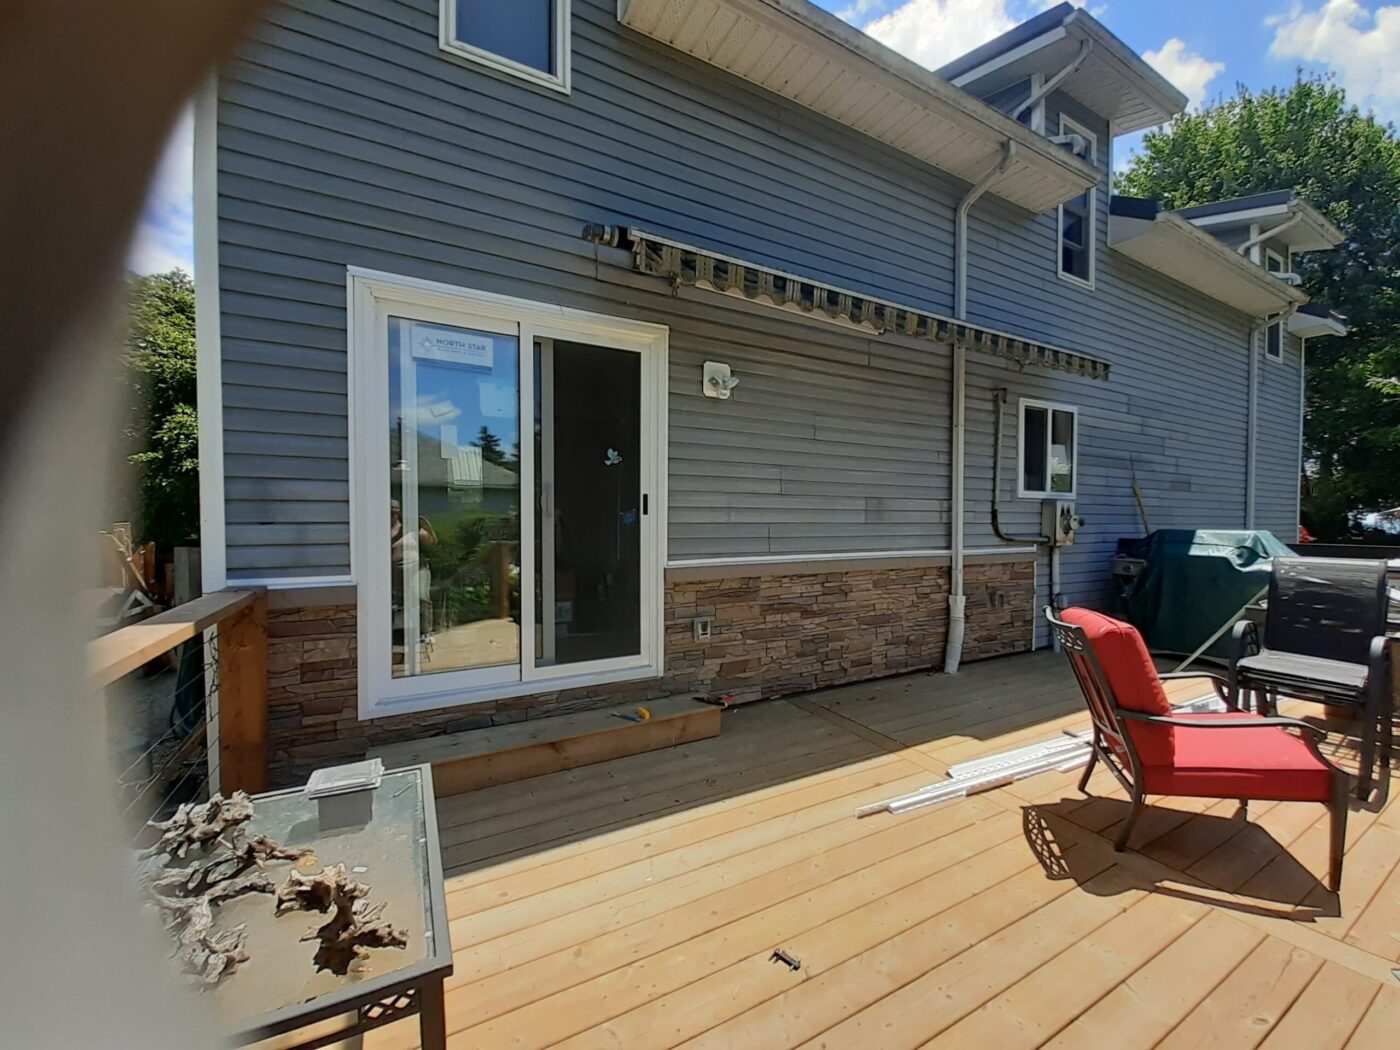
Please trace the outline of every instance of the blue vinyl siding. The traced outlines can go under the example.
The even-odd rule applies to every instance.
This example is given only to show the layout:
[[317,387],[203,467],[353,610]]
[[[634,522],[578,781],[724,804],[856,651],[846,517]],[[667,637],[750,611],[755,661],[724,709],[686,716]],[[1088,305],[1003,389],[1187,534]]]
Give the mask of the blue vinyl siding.
[[[627,270],[625,256],[582,240],[585,222],[632,226],[944,314],[952,310],[952,214],[964,187],[931,167],[617,26],[613,0],[573,0],[572,92],[567,97],[448,60],[437,47],[438,0],[301,0],[275,7],[219,83],[219,198],[229,569],[232,577],[337,575],[349,572],[344,267],[354,265],[665,324],[670,327],[669,544],[671,558],[946,548],[949,542],[949,353],[944,346],[892,336],[874,337],[709,293],[681,293]],[[1068,112],[1100,134],[1096,290],[1057,277],[1055,214],[1033,216],[986,196],[971,219],[969,317],[1112,360],[1107,384],[970,355],[968,399],[969,544],[1000,547],[989,526],[993,389],[1009,389],[1001,515],[1017,534],[1039,529],[1039,503],[1015,498],[1015,399],[1028,395],[1080,406],[1079,506],[1086,530],[1064,559],[1063,592],[1074,601],[1107,599],[1106,563],[1118,537],[1142,531],[1131,489],[1131,460],[1154,527],[1243,525],[1248,318],[1119,257],[1106,247],[1108,131],[1092,113]],[[1296,484],[1296,384],[1288,401],[1289,368],[1265,365],[1269,427],[1293,432],[1291,458],[1261,455],[1260,517],[1281,528],[1296,510],[1283,491]],[[726,360],[743,381],[729,402],[700,396],[700,363]],[[1052,97],[1046,126],[1058,126],[1059,101]]]

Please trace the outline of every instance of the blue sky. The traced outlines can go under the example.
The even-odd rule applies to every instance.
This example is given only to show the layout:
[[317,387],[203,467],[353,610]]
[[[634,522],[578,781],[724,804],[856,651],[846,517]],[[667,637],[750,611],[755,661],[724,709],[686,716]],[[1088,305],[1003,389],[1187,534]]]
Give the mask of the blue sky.
[[[1400,118],[1400,4],[1365,0],[1089,0],[1085,7],[1189,96],[1192,108],[1232,92],[1238,82],[1256,90],[1291,81],[1297,68],[1334,74],[1355,102],[1388,122]],[[889,46],[934,69],[1051,5],[1056,0],[815,0],[821,5]],[[177,123],[153,185],[130,255],[130,266],[141,274],[191,266],[192,243],[190,155],[192,122],[188,111]],[[1137,140],[1128,136],[1115,143],[1115,163],[1125,165]]]

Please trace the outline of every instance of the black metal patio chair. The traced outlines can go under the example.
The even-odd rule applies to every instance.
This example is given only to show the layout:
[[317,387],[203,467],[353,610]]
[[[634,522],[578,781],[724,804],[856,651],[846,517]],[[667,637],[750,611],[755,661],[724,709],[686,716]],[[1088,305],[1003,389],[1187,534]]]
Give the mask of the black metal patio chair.
[[1377,765],[1389,769],[1393,735],[1389,644],[1386,634],[1388,602],[1385,561],[1313,558],[1274,558],[1262,644],[1254,621],[1242,621],[1234,628],[1234,651],[1228,679],[1232,707],[1252,693],[1261,714],[1274,714],[1278,694],[1355,710],[1362,718],[1357,796],[1364,801],[1369,797]]

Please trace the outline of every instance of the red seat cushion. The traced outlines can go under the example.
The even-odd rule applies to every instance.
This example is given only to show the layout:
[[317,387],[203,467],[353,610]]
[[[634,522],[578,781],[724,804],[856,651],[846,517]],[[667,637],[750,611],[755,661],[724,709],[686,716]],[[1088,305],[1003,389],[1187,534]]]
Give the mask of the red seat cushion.
[[[1094,611],[1077,607],[1065,610],[1060,616],[1063,620],[1082,629],[1102,670],[1117,705],[1125,709],[1156,715],[1171,715],[1172,711],[1153,660],[1138,631],[1131,625]],[[1144,765],[1168,765],[1172,764],[1174,732],[1172,727],[1129,722],[1128,729]]]
[[[1288,801],[1329,801],[1331,794],[1331,771],[1304,739],[1283,728],[1262,725],[1258,728],[1214,729],[1173,728],[1174,758],[1170,764],[1145,764],[1142,788],[1150,794]],[[1204,723],[1220,719],[1254,719],[1260,716],[1232,713],[1182,714],[1175,717]]]

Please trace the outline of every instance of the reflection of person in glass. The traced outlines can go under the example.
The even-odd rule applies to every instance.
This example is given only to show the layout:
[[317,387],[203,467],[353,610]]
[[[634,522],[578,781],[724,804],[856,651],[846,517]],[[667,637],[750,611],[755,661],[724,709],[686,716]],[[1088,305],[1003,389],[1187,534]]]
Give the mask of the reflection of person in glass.
[[[405,533],[400,502],[396,499],[390,499],[391,580],[393,605],[401,610],[403,602],[403,569],[405,554]],[[431,570],[426,561],[419,557],[417,575],[420,616],[420,634],[426,638],[431,635],[433,627],[433,610],[431,598]],[[438,537],[430,522],[421,515],[418,519],[417,542],[417,551],[438,545]]]

